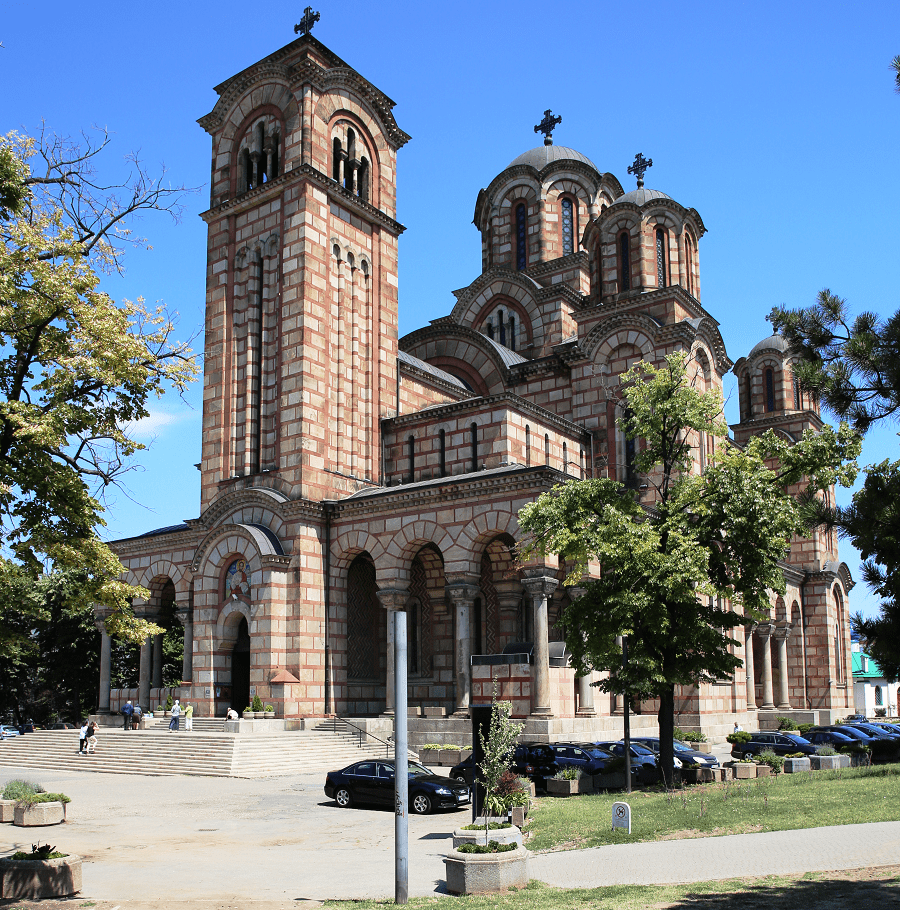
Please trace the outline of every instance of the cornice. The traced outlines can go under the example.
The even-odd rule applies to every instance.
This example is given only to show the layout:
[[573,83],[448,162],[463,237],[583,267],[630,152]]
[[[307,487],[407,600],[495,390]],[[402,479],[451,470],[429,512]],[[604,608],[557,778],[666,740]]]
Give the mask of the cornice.
[[570,268],[579,268],[588,269],[590,259],[588,253],[582,249],[569,254],[539,263],[524,270],[526,274],[535,277]]
[[455,321],[447,322],[436,320],[427,326],[422,327],[402,337],[398,342],[398,348],[407,353],[411,353],[410,348],[419,343],[433,339],[447,341],[454,337],[460,337],[474,344],[485,354],[490,358],[501,377],[505,378],[508,374],[508,370],[499,353],[485,336],[470,327]]
[[384,419],[382,424],[398,429],[425,419],[437,419],[469,411],[491,410],[505,404],[523,414],[528,414],[566,434],[587,441],[589,434],[584,428],[511,392],[504,392],[495,395],[475,398],[468,398],[462,401],[433,406],[411,413]]
[[205,529],[197,529],[191,528],[158,535],[133,537],[109,542],[108,546],[118,557],[123,558],[144,555],[150,552],[156,553],[162,550],[178,550],[191,549],[201,542],[206,533]]
[[571,352],[566,351],[563,355],[555,353],[548,356],[537,358],[513,365],[508,371],[509,385],[518,385],[536,376],[544,374],[551,375],[563,372],[570,373]]
[[813,429],[820,431],[824,428],[825,423],[820,416],[809,410],[801,411],[783,411],[779,413],[773,413],[758,417],[754,416],[729,426],[733,431],[742,430],[750,431],[754,436],[770,429],[780,429],[787,431],[784,424],[791,422],[807,420],[813,424]]
[[498,266],[491,266],[474,279],[471,284],[463,288],[452,291],[458,302],[457,306],[469,301],[480,293],[483,289],[496,281],[507,281],[524,287],[533,294],[537,294],[542,286],[525,271],[511,270]]
[[565,299],[576,311],[581,311],[591,306],[590,298],[573,289],[572,287],[565,283],[561,283],[542,286],[535,296],[540,302],[549,302],[560,299]]
[[471,397],[471,391],[467,389],[461,389],[457,386],[442,379],[414,365],[406,363],[398,358],[397,364],[399,372],[417,380],[433,388],[438,389],[446,394],[467,398]]

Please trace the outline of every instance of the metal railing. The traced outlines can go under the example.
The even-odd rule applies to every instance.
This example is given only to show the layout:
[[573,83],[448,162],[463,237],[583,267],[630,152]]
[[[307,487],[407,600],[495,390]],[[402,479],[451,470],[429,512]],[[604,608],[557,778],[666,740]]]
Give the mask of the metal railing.
[[[394,749],[394,738],[390,737],[385,740],[359,727],[346,719],[335,716],[330,720],[335,732],[338,732],[338,725],[351,728],[356,732],[357,748],[362,748],[369,738],[381,744],[385,747],[385,758],[390,757]],[[352,731],[346,730],[349,734]],[[417,756],[417,753],[411,753]]]

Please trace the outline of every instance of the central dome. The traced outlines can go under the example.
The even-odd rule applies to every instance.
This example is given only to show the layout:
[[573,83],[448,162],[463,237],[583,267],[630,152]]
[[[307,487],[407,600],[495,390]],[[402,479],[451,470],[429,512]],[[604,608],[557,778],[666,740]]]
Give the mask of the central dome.
[[556,161],[573,160],[586,164],[596,171],[597,167],[590,159],[576,150],[562,146],[550,145],[541,145],[520,155],[507,166],[512,167],[520,165],[529,165],[539,170]]

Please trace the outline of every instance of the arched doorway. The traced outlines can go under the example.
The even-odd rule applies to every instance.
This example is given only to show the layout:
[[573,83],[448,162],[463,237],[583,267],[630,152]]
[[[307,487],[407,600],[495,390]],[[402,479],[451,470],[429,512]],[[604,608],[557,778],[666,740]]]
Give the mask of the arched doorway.
[[239,714],[250,705],[250,637],[246,618],[242,618],[239,624],[236,639],[231,658],[231,705]]

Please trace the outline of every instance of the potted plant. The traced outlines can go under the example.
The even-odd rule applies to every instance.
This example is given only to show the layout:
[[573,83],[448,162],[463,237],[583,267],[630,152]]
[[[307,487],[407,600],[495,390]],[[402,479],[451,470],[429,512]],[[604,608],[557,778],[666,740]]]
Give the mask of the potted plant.
[[50,793],[42,792],[23,795],[17,802],[15,807],[13,825],[20,827],[31,827],[57,825],[66,821],[66,811],[65,807],[71,800],[67,795],[60,793]]
[[548,794],[558,796],[565,796],[591,792],[593,788],[589,779],[580,769],[572,767],[566,767],[557,772],[554,776],[546,781]]
[[[522,844],[523,840],[521,829],[509,822],[493,821],[488,824],[490,835],[489,843],[493,842],[503,844]],[[454,830],[453,835],[453,847],[458,848],[466,844],[484,844],[484,821],[479,818],[473,823]]]
[[249,706],[244,709],[242,713],[243,719],[253,719],[255,715],[253,710],[251,706]]
[[259,695],[254,695],[251,704],[251,708],[253,712],[253,716],[258,719],[264,719],[264,705]]
[[81,857],[56,851],[54,846],[38,844],[32,846],[32,852],[18,851],[11,856],[0,860],[0,894],[4,898],[24,900],[41,900],[74,895],[82,889],[82,864]]
[[749,759],[743,759],[734,762],[733,765],[734,778],[739,780],[756,778],[757,774],[757,767],[755,762]]
[[784,757],[783,773],[799,773],[811,770],[811,764],[808,756],[803,753],[791,753]]
[[0,823],[14,823],[15,807],[24,796],[37,793],[43,793],[44,789],[41,785],[22,779],[15,779],[8,782],[4,788],[0,800]]
[[705,782],[709,782],[713,780],[712,769],[696,764],[691,764],[682,766],[682,781],[687,784],[697,784]]
[[426,743],[417,747],[420,756],[420,760],[427,765],[442,765],[441,752],[442,746],[438,743]]
[[463,760],[460,747],[452,744],[445,744],[440,747],[440,761],[441,765],[452,766]]
[[264,709],[264,717],[267,719],[275,719],[275,709],[273,705],[267,704]]
[[674,732],[674,738],[689,744],[697,750],[709,754],[712,750],[712,744],[708,742],[705,734],[700,731],[684,731],[677,727]]
[[757,776],[765,776],[779,773],[783,766],[784,761],[783,757],[777,755],[771,750],[764,750],[757,755]]

